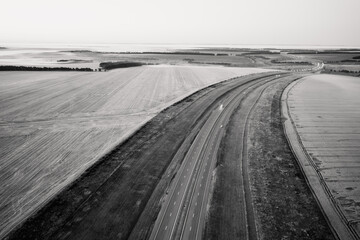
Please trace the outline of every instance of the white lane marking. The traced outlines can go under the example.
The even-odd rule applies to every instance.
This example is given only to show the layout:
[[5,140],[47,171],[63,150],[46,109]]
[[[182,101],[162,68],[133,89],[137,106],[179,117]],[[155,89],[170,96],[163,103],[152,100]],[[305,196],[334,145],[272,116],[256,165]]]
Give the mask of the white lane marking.
[[191,231],[192,227],[190,225],[189,231]]
[[195,215],[193,212],[193,219]]
[[165,226],[165,230],[167,230],[167,226]]
[[200,188],[202,185],[203,184],[200,184]]
[[176,200],[174,203],[175,206],[176,202]]
[[179,195],[179,192],[176,194]]
[[198,195],[199,197],[199,193],[198,191]]
[[171,212],[169,216],[170,216],[171,218],[172,214]]

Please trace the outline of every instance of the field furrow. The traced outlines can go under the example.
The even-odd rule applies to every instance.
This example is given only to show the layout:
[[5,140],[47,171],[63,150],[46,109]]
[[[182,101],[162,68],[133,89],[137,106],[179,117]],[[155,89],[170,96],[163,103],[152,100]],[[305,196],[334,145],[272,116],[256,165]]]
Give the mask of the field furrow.
[[195,91],[214,83],[237,76],[266,71],[261,69],[250,69],[215,67],[183,66],[171,66],[159,65],[115,70],[108,72],[78,73],[74,72],[0,72],[0,180],[2,184],[0,191],[0,238],[3,237],[41,207],[60,191],[71,183],[102,156],[163,109]]

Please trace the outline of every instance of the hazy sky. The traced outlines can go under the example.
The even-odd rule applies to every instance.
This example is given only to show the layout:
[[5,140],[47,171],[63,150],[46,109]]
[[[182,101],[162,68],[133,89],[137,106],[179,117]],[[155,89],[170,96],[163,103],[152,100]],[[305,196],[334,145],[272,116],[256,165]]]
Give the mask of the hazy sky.
[[0,43],[19,42],[54,42],[77,43],[157,43],[200,44],[245,44],[329,45],[360,46],[360,0],[220,0],[93,0],[5,0],[0,4]]

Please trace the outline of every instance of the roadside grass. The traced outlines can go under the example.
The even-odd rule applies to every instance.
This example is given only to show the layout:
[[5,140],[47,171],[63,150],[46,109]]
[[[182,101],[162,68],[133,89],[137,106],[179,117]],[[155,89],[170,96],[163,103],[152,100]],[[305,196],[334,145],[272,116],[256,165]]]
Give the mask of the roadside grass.
[[330,229],[307,185],[294,157],[285,138],[280,110],[280,99],[283,90],[291,81],[282,80],[265,91],[264,97],[259,102],[254,112],[249,128],[249,134],[248,145],[250,177],[252,189],[252,197],[258,225],[258,232],[260,239],[306,239],[310,240],[319,239],[334,239]]

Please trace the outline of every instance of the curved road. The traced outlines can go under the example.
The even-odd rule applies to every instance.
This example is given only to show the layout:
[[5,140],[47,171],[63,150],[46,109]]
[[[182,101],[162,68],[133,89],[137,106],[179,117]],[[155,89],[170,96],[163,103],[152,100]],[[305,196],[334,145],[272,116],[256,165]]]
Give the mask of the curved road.
[[[154,226],[150,239],[201,239],[205,223],[205,218],[208,210],[209,196],[212,183],[213,171],[216,164],[217,154],[221,140],[225,132],[226,125],[235,109],[239,106],[244,109],[244,117],[242,123],[245,126],[252,107],[260,97],[263,89],[276,79],[289,75],[284,73],[260,78],[254,78],[254,80],[237,86],[233,90],[222,96],[220,102],[214,105],[208,118],[205,123],[201,128],[191,145],[166,195],[159,214]],[[256,229],[253,217],[245,216],[252,213],[251,204],[246,192],[249,192],[248,180],[244,180],[244,215],[247,222],[244,224],[247,234],[246,239],[256,239]],[[246,107],[240,104],[247,98]],[[248,175],[243,174],[245,178]]]

